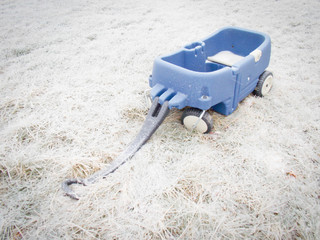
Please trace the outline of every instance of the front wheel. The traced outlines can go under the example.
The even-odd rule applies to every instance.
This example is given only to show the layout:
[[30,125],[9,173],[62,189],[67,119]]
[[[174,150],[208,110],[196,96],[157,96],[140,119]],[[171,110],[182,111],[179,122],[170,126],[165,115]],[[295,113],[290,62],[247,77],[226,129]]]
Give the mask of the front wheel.
[[182,116],[181,121],[184,126],[189,130],[191,131],[195,130],[200,133],[209,133],[212,129],[213,125],[213,121],[211,116],[208,112],[195,108],[188,108],[183,112]]
[[267,96],[270,91],[272,87],[273,81],[273,75],[272,73],[268,71],[264,71],[260,76],[256,87],[254,91],[253,90],[253,94],[257,96],[262,97]]

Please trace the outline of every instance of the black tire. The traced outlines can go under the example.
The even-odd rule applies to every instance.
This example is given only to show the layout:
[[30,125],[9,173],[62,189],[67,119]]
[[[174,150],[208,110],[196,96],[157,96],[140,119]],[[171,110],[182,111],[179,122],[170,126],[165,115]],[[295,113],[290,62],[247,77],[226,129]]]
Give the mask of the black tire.
[[[213,124],[213,120],[211,116],[208,112],[205,112],[201,119],[199,121],[199,118],[203,112],[204,111],[196,108],[187,108],[183,113],[181,119],[182,124],[188,129],[191,130],[195,130],[199,132],[200,133],[208,133],[212,130]],[[193,126],[198,122],[199,123],[195,126],[197,127]]]
[[257,96],[262,97],[266,96],[270,91],[272,87],[272,83],[273,75],[272,73],[268,71],[264,71],[260,76],[256,87],[254,91],[253,90],[253,94]]

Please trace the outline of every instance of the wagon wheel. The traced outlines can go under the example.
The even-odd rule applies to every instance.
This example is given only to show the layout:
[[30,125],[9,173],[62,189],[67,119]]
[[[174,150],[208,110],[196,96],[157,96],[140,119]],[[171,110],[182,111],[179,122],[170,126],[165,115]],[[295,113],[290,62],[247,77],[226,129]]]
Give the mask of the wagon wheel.
[[272,87],[273,79],[273,75],[272,73],[268,71],[264,71],[260,76],[256,87],[254,91],[253,90],[253,94],[257,96],[262,97],[266,96],[270,91]]
[[208,133],[212,130],[213,124],[213,120],[211,116],[208,112],[195,108],[188,108],[183,112],[182,116],[181,121],[184,126],[189,130],[193,131],[194,130],[198,131],[200,133]]

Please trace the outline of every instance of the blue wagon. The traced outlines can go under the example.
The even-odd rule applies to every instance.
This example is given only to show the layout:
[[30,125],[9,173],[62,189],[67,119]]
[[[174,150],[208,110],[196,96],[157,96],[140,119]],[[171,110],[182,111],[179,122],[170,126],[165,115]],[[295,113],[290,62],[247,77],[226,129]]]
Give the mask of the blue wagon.
[[158,97],[161,105],[167,100],[170,108],[176,108],[181,109],[188,107],[184,112],[182,116],[182,123],[189,129],[195,128],[200,132],[206,133],[211,131],[212,125],[212,119],[210,115],[206,110],[211,109],[224,115],[230,115],[237,107],[239,102],[252,92],[257,95],[262,97],[268,93],[272,86],[272,73],[265,70],[269,64],[271,49],[271,41],[269,36],[263,33],[258,32],[235,27],[228,27],[221,29],[204,39],[187,45],[173,54],[162,56],[155,59],[152,74],[149,79],[149,83],[152,88],[151,93],[152,98]]
[[171,108],[185,109],[182,115],[182,122],[188,129],[195,129],[202,133],[210,132],[213,124],[211,116],[207,110],[212,109],[224,115],[229,115],[235,110],[239,102],[252,92],[258,96],[263,97],[269,92],[272,86],[272,73],[264,70],[269,66],[271,45],[270,38],[266,34],[234,27],[229,27],[221,29],[202,41],[195,42],[186,46],[173,54],[157,58],[154,63],[152,75],[150,77],[151,94],[153,102],[144,124],[136,137],[118,157],[107,167],[97,172],[85,179],[68,179],[62,183],[62,188],[66,195],[74,199],[80,198],[69,186],[74,184],[90,185],[112,173],[134,155],[148,140],[168,115]]

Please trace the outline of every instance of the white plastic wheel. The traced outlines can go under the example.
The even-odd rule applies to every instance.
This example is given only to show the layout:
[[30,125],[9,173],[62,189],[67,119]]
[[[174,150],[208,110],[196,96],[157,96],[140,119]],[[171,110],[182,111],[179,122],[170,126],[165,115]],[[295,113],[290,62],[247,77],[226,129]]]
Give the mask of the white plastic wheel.
[[270,91],[272,87],[273,81],[273,75],[272,73],[268,71],[264,71],[260,76],[256,87],[254,91],[253,92],[256,96],[263,97],[267,95]]
[[211,115],[207,112],[203,112],[202,110],[195,108],[189,108],[184,111],[184,112],[181,119],[182,123],[187,129],[191,131],[195,130],[200,133],[208,133],[212,130],[213,123]]
[[268,75],[266,79],[264,81],[262,85],[261,92],[263,96],[266,96],[270,91],[272,87],[273,79],[273,77],[271,73],[270,75]]
[[[203,133],[207,132],[208,128],[208,127],[205,122],[201,119],[199,120],[199,118],[200,117],[192,116],[188,116],[184,118],[183,123],[186,128],[191,131],[194,130],[196,130],[198,132]],[[198,119],[199,121],[198,123]]]

